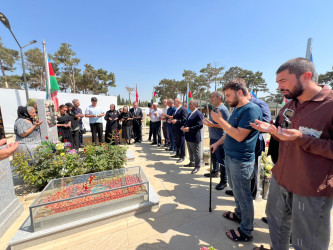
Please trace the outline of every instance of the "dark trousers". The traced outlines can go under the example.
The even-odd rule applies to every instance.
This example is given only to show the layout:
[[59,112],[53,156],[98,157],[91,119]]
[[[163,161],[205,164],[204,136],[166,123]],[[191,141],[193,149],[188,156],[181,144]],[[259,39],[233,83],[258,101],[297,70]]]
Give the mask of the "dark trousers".
[[[227,177],[225,165],[224,160],[225,162],[225,154],[223,146],[223,144],[221,144],[216,150],[215,152],[211,154],[211,158],[213,166],[213,170],[214,172],[218,172],[220,169],[220,173],[221,183],[227,184]],[[211,145],[218,141],[217,139],[210,139],[210,145]]]
[[169,122],[167,125],[169,134],[170,148],[171,149],[174,151],[176,151],[175,141],[174,136],[173,128],[173,124],[169,124]]
[[156,143],[161,144],[161,122],[159,121],[157,122],[152,122],[152,127],[153,139],[153,143]]
[[150,120],[149,127],[149,136],[148,140],[151,141],[152,134],[153,132],[152,127],[152,123]]
[[73,141],[72,148],[78,150],[80,145],[79,146],[80,142],[79,139],[80,134],[80,130],[75,130],[77,131],[72,131]]
[[167,146],[170,146],[169,134],[168,129],[167,122],[163,122],[162,124],[163,124],[162,126],[163,134],[165,141],[165,143],[163,143]]
[[94,143],[98,142],[96,140],[96,135],[98,134],[99,143],[103,143],[103,123],[91,123],[90,125],[92,136],[92,143],[96,144]]
[[80,131],[79,136],[79,145],[80,147],[83,143],[83,135]]
[[136,142],[138,141],[142,141],[142,134],[141,121],[140,123],[136,121],[133,121],[133,128],[134,138]]
[[177,151],[177,155],[181,156],[180,157],[180,158],[184,158],[185,156],[185,135],[178,133],[174,133],[176,146]]

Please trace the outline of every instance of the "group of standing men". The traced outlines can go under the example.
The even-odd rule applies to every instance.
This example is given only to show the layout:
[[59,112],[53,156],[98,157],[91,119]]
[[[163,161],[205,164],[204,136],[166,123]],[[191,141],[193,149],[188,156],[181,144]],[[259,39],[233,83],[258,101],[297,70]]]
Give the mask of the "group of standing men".
[[[254,210],[251,183],[254,175],[256,152],[259,133],[270,133],[273,139],[279,142],[278,158],[274,167],[266,209],[267,218],[273,249],[289,249],[290,241],[295,249],[328,249],[330,241],[330,228],[331,212],[333,200],[333,91],[326,86],[320,86],[315,83],[316,73],[312,62],[303,58],[295,58],[284,63],[277,71],[276,80],[279,88],[284,96],[291,100],[280,111],[276,125],[264,121],[262,108],[249,100],[248,90],[244,81],[240,79],[235,79],[226,84],[223,88],[225,99],[229,106],[235,108],[228,121],[219,110],[211,112],[211,118],[224,130],[224,135],[210,146],[215,153],[222,143],[225,154],[224,163],[228,182],[235,200],[236,207],[234,211],[223,212],[223,217],[241,225],[236,229],[226,230],[227,237],[238,242],[247,242],[253,239]],[[212,127],[217,126],[205,119],[204,124]],[[267,249],[262,246],[254,249]]]
[[149,140],[153,137],[152,145],[161,146],[161,120],[162,124],[163,135],[165,139],[165,143],[166,151],[171,151],[172,158],[177,158],[177,163],[183,162],[185,159],[185,140],[186,140],[190,158],[190,163],[185,166],[194,167],[191,174],[194,174],[198,172],[200,168],[200,148],[201,136],[200,131],[203,126],[202,122],[203,116],[201,112],[197,109],[198,103],[194,100],[189,101],[189,106],[190,114],[187,109],[181,105],[181,99],[169,99],[167,100],[163,100],[163,110],[158,109],[157,103],[154,103],[150,109],[149,115],[151,119],[151,132],[149,136]]

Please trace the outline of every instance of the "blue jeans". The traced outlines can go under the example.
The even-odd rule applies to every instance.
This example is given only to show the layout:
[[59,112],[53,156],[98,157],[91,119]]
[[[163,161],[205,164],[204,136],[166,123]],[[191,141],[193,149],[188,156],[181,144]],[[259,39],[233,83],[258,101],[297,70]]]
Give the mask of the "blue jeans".
[[225,162],[226,170],[228,178],[229,186],[232,188],[235,200],[236,206],[235,210],[235,215],[239,218],[241,218],[241,222],[240,227],[241,231],[247,235],[250,236],[253,230],[254,212],[253,200],[251,192],[251,179],[253,174],[254,166],[254,161],[244,162],[238,160],[225,155]]
[[175,141],[174,139],[173,124],[171,124],[167,123],[168,132],[169,132],[170,148],[171,149],[174,151],[176,151]]
[[[221,144],[216,150],[215,152],[211,154],[211,158],[213,166],[213,172],[218,173],[220,167],[220,173],[221,173],[220,177],[221,179],[221,183],[226,184],[227,184],[227,177],[225,167],[225,154],[223,146],[223,144]],[[218,141],[218,139],[212,139],[211,137],[210,141],[210,145],[211,145]]]

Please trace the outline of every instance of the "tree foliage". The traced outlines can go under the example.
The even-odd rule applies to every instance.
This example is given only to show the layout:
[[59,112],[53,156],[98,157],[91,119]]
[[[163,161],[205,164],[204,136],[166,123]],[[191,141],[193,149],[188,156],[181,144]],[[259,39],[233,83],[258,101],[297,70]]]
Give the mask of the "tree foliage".
[[161,100],[170,98],[174,99],[177,98],[178,92],[178,81],[177,81],[173,79],[162,79],[159,83],[159,85],[154,87],[157,95],[160,99]]
[[320,74],[318,80],[318,82],[319,84],[330,85],[332,89],[333,87],[333,68],[332,66],[332,71],[329,71],[324,74]]
[[24,53],[25,57],[25,65],[29,74],[30,75],[28,79],[29,87],[30,88],[38,90],[45,90],[45,69],[44,56],[42,51],[38,48],[34,48],[29,50]]
[[262,76],[262,72],[258,71],[254,73],[253,71],[244,69],[241,68],[236,66],[237,67],[232,67],[227,70],[224,74],[221,79],[222,86],[223,86],[230,81],[235,78],[240,78],[244,79],[247,85],[247,87],[257,95],[258,91],[266,92],[268,91],[267,84],[263,77]]
[[4,87],[9,88],[10,86],[8,85],[6,71],[10,71],[11,72],[15,70],[14,64],[15,64],[18,59],[20,59],[19,52],[15,50],[4,47],[2,41],[1,36],[0,38],[0,67],[3,77],[1,80],[1,87]]

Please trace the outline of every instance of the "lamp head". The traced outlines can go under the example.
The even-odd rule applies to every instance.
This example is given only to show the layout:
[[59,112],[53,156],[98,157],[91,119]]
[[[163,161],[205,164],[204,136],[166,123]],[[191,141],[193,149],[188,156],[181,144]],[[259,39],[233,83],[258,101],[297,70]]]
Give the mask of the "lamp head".
[[0,21],[5,25],[6,29],[7,27],[10,31],[11,27],[9,21],[6,16],[2,13],[0,11]]

